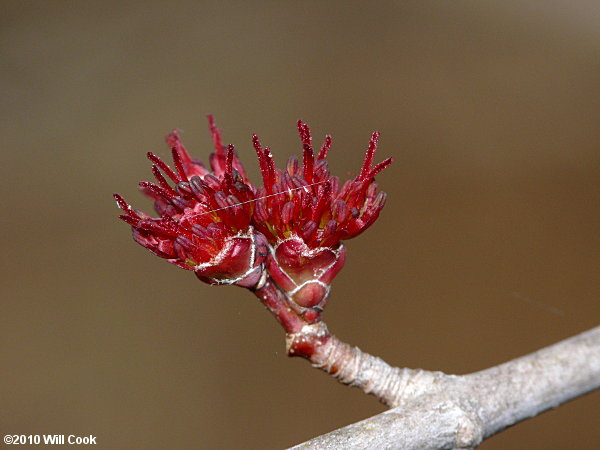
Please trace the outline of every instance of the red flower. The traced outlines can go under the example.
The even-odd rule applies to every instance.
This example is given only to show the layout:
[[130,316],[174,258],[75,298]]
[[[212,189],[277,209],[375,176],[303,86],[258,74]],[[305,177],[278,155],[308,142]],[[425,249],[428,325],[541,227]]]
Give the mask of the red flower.
[[269,147],[263,149],[256,135],[252,139],[259,158],[264,187],[257,190],[253,221],[257,229],[262,232],[273,247],[269,264],[269,274],[297,306],[300,312],[311,322],[318,317],[318,312],[323,308],[329,292],[329,284],[343,266],[345,259],[345,249],[340,241],[355,237],[374,223],[385,203],[385,192],[378,193],[374,177],[392,163],[391,157],[372,167],[379,134],[373,132],[362,168],[358,176],[340,186],[339,179],[330,175],[326,159],[331,146],[331,137],[327,136],[316,158],[314,153],[309,127],[298,120],[298,128],[303,147],[303,163],[301,168],[296,157],[290,157],[285,170],[275,168]]
[[298,127],[303,147],[303,163],[301,168],[295,156],[290,158],[284,171],[275,168],[269,147],[263,149],[256,135],[253,136],[253,143],[259,158],[260,167],[264,183],[264,187],[257,190],[256,210],[254,216],[254,223],[272,244],[294,236],[300,237],[309,248],[326,247],[335,247],[339,242],[356,236],[369,227],[377,218],[385,202],[385,193],[381,192],[377,193],[377,186],[374,182],[374,177],[392,163],[392,158],[388,158],[382,162],[372,167],[378,140],[379,133],[372,134],[361,172],[352,180],[347,180],[340,189],[339,177],[331,177],[326,159],[331,143],[331,136],[326,136],[324,143],[315,159],[309,127],[298,120]]
[[[211,174],[200,161],[192,160],[175,130],[165,139],[171,148],[176,171],[155,155],[148,152],[148,158],[153,162],[152,171],[158,184],[147,181],[140,182],[141,191],[153,200],[155,209],[160,217],[152,218],[141,211],[135,211],[120,195],[115,194],[116,203],[126,213],[119,217],[132,226],[134,240],[159,256],[185,269],[194,271],[201,280],[214,284],[236,284],[247,287],[256,286],[262,276],[267,244],[262,234],[256,233],[251,225],[254,203],[253,187],[247,183],[246,175],[232,145],[228,146],[226,152],[222,144],[219,130],[215,127],[213,119],[209,116],[210,127],[216,151],[210,155]],[[174,183],[175,187],[171,185],[163,173]]]
[[[290,158],[284,170],[276,168],[269,147],[263,149],[257,137],[253,135],[253,143],[258,156],[264,186],[257,189],[250,184],[232,145],[224,148],[213,118],[208,116],[215,150],[210,156],[210,170],[189,155],[175,130],[167,136],[167,143],[172,149],[175,171],[153,153],[148,154],[157,183],[145,181],[140,183],[142,192],[152,199],[159,217],[153,218],[132,208],[121,196],[115,194],[118,205],[126,213],[119,217],[132,226],[134,239],[157,255],[187,270],[193,270],[201,280],[214,284],[234,284],[258,290],[263,286],[268,274],[282,293],[286,306],[277,311],[292,311],[304,321],[311,323],[317,321],[328,297],[332,280],[344,265],[346,250],[340,241],[357,236],[376,220],[385,202],[385,193],[376,191],[375,176],[392,163],[391,157],[373,166],[379,133],[372,134],[360,174],[340,186],[339,179],[330,175],[326,159],[332,141],[328,135],[317,156],[313,151],[310,131],[307,125],[299,121],[298,128],[303,146],[302,167],[294,156]],[[263,270],[268,255],[267,271]]]

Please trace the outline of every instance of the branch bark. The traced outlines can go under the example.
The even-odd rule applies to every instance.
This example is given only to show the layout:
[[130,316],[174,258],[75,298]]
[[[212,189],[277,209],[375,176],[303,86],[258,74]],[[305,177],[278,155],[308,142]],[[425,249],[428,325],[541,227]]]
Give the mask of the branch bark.
[[388,411],[313,439],[292,448],[297,449],[364,449],[368,448],[437,449],[474,448],[486,438],[510,426],[600,387],[600,326],[533,353],[482,371],[462,376],[448,375],[439,372],[413,371],[406,369],[393,369],[404,378],[404,382],[397,384],[396,395],[385,403],[398,405]]

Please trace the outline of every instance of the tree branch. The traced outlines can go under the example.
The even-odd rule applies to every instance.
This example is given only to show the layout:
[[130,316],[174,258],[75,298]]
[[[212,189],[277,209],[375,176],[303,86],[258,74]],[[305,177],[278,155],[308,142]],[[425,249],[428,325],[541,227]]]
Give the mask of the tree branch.
[[295,449],[380,448],[431,449],[472,448],[480,444],[482,440],[512,425],[600,387],[600,326],[593,329],[512,361],[475,373],[461,376],[447,375],[438,372],[410,371],[410,382],[399,384],[397,394],[392,402],[398,407],[380,414],[313,439],[295,447]]
[[268,276],[264,284],[253,291],[264,305],[273,313],[285,330],[288,355],[304,357],[315,367],[325,371],[342,383],[358,387],[394,409],[316,438],[294,448],[336,449],[341,448],[374,448],[433,449],[473,448],[483,440],[507,427],[600,387],[600,326],[588,331],[533,353],[476,373],[459,376],[437,372],[393,367],[381,359],[343,342],[331,334],[319,315],[313,322],[306,321],[305,308],[298,307]]
[[356,347],[343,342],[329,332],[324,322],[319,322],[311,325],[305,325],[298,333],[291,333],[287,335],[287,351],[289,356],[300,356],[309,360],[313,366],[325,371],[344,384],[359,388],[368,394],[374,395],[382,402],[390,407],[398,406],[401,402],[403,396],[415,397],[432,391],[441,379],[449,376],[441,372],[435,372],[418,369],[399,368],[391,366],[380,358],[369,354]]
[[305,358],[315,367],[325,371],[342,383],[362,389],[365,393],[373,395],[388,406],[393,407],[398,406],[403,396],[414,397],[431,391],[442,377],[449,377],[441,372],[434,372],[393,367],[381,359],[364,352],[358,348],[343,342],[330,333],[325,323],[318,317],[316,322],[308,323],[303,315],[306,309],[298,306],[276,285],[269,276],[260,288],[255,289],[254,293],[279,322],[286,332],[287,356],[297,356]]

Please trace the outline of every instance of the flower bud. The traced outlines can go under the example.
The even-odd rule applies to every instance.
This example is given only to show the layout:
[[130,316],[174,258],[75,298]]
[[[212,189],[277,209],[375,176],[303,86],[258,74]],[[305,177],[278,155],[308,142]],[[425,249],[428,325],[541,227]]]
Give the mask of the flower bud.
[[303,148],[303,159],[301,168],[296,158],[290,158],[284,171],[275,168],[270,150],[262,147],[257,137],[252,137],[264,182],[264,189],[257,191],[256,206],[253,222],[258,231],[263,233],[273,248],[267,271],[280,287],[303,313],[316,318],[326,302],[332,280],[344,264],[345,250],[341,241],[355,237],[374,223],[384,205],[385,195],[376,191],[375,176],[392,163],[391,157],[372,167],[379,135],[373,132],[360,174],[340,187],[339,179],[330,175],[326,159],[331,146],[331,137],[327,136],[316,158],[312,145],[312,140],[308,126],[299,120],[298,128]]
[[234,284],[253,289],[263,281],[264,264],[268,251],[268,244],[264,236],[251,225],[253,210],[254,188],[246,182],[245,174],[232,146],[225,150],[221,143],[220,135],[210,117],[210,124],[216,151],[211,156],[212,175],[199,161],[192,160],[175,131],[167,137],[167,142],[171,147],[175,166],[174,170],[153,153],[148,155],[153,164],[152,171],[158,183],[145,181],[140,183],[141,191],[153,200],[155,209],[160,217],[153,218],[142,212],[136,211],[119,195],[115,194],[116,203],[125,213],[119,217],[132,226],[134,240],[157,255],[182,268],[194,271],[199,279],[211,284]]
[[[263,186],[256,188],[250,183],[233,147],[223,147],[220,133],[210,115],[209,124],[215,150],[210,156],[210,170],[199,161],[191,158],[175,130],[166,137],[172,152],[174,169],[153,153],[148,154],[156,182],[141,181],[140,190],[153,200],[157,218],[135,210],[119,195],[115,194],[116,203],[125,212],[119,217],[132,226],[134,240],[157,255],[184,269],[194,271],[199,279],[211,284],[234,284],[252,289],[274,289],[285,302],[285,307],[279,309],[297,314],[296,319],[310,323],[317,322],[329,295],[331,282],[344,265],[346,250],[341,241],[357,236],[373,224],[385,204],[385,193],[376,191],[375,176],[392,163],[391,157],[373,166],[379,133],[372,134],[360,173],[353,179],[341,184],[339,178],[331,176],[326,159],[332,142],[327,135],[318,155],[314,152],[309,127],[300,120],[297,124],[303,150],[302,164],[292,156],[283,169],[276,168],[270,149],[263,148],[256,134],[251,138],[258,157]],[[267,283],[269,275],[275,283]]]
[[225,238],[223,242],[223,248],[209,261],[198,264],[193,269],[199,279],[210,284],[235,284],[242,287],[253,288],[258,287],[262,281],[265,258],[268,253],[268,244],[263,235],[250,228],[247,233]]
[[330,283],[344,265],[346,252],[345,248],[341,243],[334,248],[322,247],[311,249],[299,236],[293,236],[277,244],[269,257],[268,271],[272,278],[295,304],[310,323],[319,316],[320,311],[324,308],[330,289]]

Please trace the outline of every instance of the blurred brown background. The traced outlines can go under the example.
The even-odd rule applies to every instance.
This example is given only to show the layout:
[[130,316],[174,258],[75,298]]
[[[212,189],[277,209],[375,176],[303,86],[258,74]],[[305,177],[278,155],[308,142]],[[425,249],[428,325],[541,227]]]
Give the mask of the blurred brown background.
[[[162,138],[178,126],[191,153],[205,159],[212,148],[204,114],[214,113],[227,141],[233,143],[256,180],[257,168],[249,138],[254,131],[272,148],[279,163],[301,150],[294,123],[300,117],[309,123],[318,142],[325,133],[333,133],[332,170],[347,178],[357,173],[371,131],[381,131],[379,160],[393,154],[396,163],[377,179],[390,197],[377,225],[349,244],[348,265],[337,278],[325,318],[336,335],[397,365],[464,373],[495,365],[598,325],[600,299],[600,2],[564,1],[228,2],[5,1],[1,3],[2,169],[2,297],[0,307],[0,432],[9,433],[95,434],[100,448],[282,448],[385,410],[375,399],[339,384],[303,361],[285,357],[283,331],[251,294],[239,289],[206,285],[134,244],[127,226],[119,221],[111,192],[121,192],[138,207],[149,208],[136,189],[137,181],[151,177],[146,151],[169,155]],[[483,444],[484,449],[600,448],[600,395],[598,391],[510,429]]]

